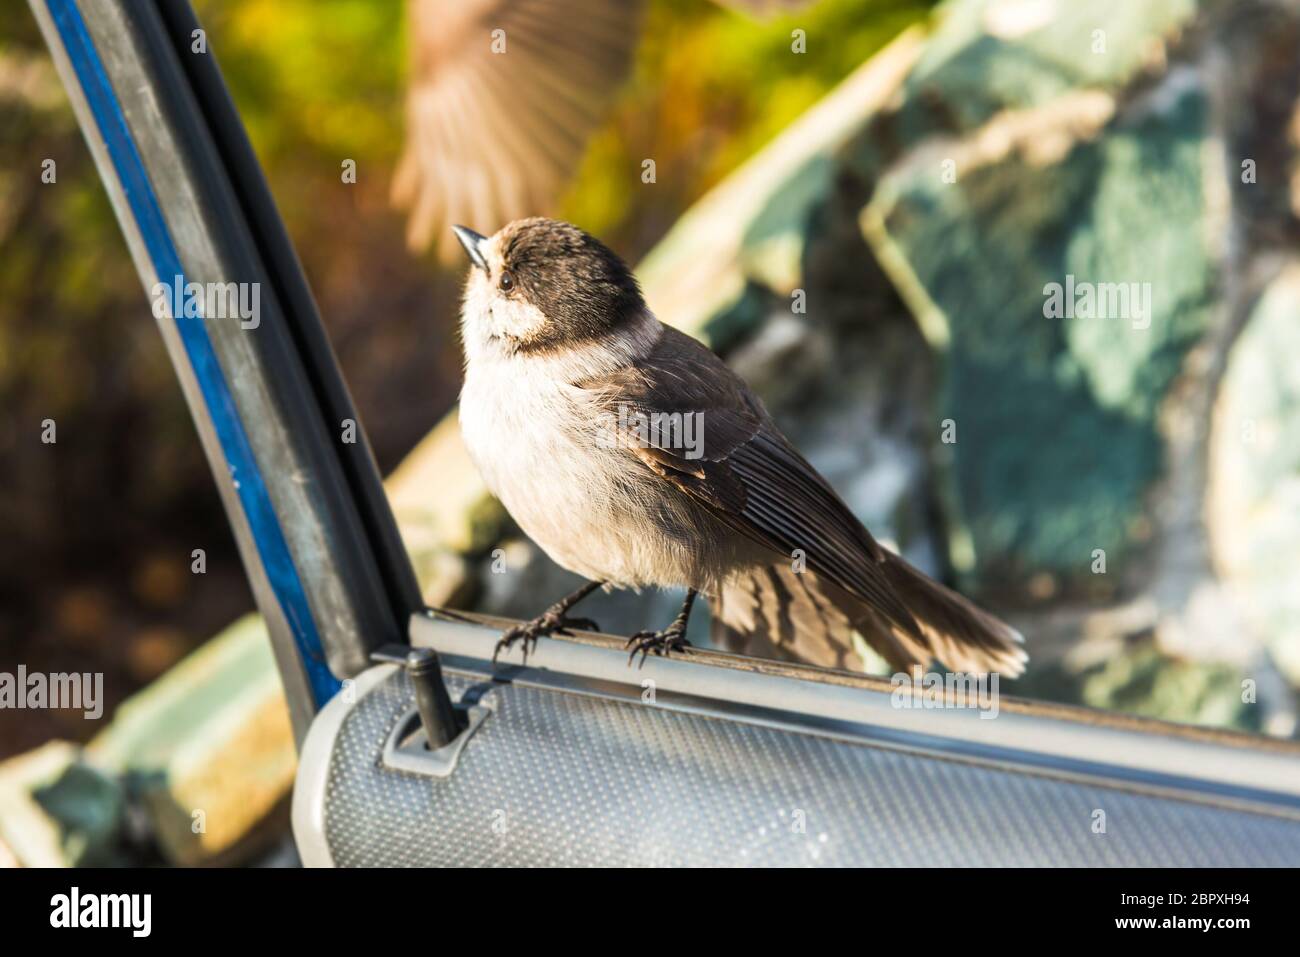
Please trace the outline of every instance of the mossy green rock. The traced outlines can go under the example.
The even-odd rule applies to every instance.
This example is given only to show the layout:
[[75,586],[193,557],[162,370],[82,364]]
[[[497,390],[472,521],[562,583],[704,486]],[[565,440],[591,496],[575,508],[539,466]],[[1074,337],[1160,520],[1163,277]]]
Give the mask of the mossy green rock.
[[52,741],[38,749],[0,763],[0,860],[10,856],[12,862],[28,867],[105,866],[121,862],[117,852],[124,801],[123,791],[118,781],[83,762],[81,749],[68,742]]
[[1081,689],[1081,703],[1110,710],[1187,723],[1258,731],[1258,712],[1242,699],[1242,675],[1229,665],[1172,660],[1149,645],[1143,645],[1116,656],[1083,677]]
[[1197,10],[1194,0],[1107,0],[1078,4],[1060,0],[963,0],[942,6],[940,23],[906,84],[907,102],[899,112],[903,134],[911,141],[943,128],[970,130],[982,125],[1000,110],[1033,108],[1047,104],[1069,91],[1084,87],[1118,90],[1158,54],[1162,39],[1176,32]]
[[[882,177],[862,220],[868,240],[945,360],[934,431],[952,419],[957,441],[942,447],[954,521],[953,561],[982,585],[1041,571],[1081,583],[1097,549],[1105,550],[1110,567],[1123,561],[1144,536],[1144,496],[1160,473],[1163,451],[1157,415],[1188,350],[1206,328],[1213,300],[1214,258],[1207,237],[1205,149],[1208,121],[1206,95],[1196,81],[1170,83],[1142,102],[1124,103],[1106,91],[1136,69],[1137,50],[1159,42],[1186,4],[1151,5],[1165,10],[1120,30],[1093,4],[1088,17],[1063,14],[1049,26],[1007,40],[988,34],[991,3],[956,4],[907,84],[909,95],[890,128],[905,135],[934,129],[908,116],[936,112],[935,96],[953,108],[960,131],[993,115],[987,126],[963,137],[904,146]],[[1048,316],[1048,290],[1068,284],[1130,284],[1138,300],[1149,289],[1149,314],[1132,303],[1116,317]],[[1068,70],[1062,57],[1046,58],[1043,50],[1068,38],[1088,56],[1086,24],[1108,22],[1109,67]],[[1118,16],[1125,4],[1102,4]],[[1025,111],[993,116],[996,108]]]

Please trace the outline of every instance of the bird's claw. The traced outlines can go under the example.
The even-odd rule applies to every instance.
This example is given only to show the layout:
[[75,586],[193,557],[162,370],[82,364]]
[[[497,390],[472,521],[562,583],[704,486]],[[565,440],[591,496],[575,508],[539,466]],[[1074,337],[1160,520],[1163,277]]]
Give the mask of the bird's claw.
[[525,663],[530,652],[534,650],[540,637],[555,635],[570,635],[572,629],[591,631],[599,631],[599,625],[591,618],[569,618],[555,611],[547,611],[542,615],[530,621],[518,624],[506,630],[496,644],[492,658],[493,666],[502,650],[508,650],[516,641],[522,641],[523,659]]
[[644,630],[633,635],[626,641],[625,650],[631,648],[628,664],[630,666],[635,661],[637,654],[641,653],[641,665],[643,666],[649,653],[653,653],[657,656],[669,656],[672,651],[680,651],[692,645],[686,638],[684,626],[674,625],[660,631]]

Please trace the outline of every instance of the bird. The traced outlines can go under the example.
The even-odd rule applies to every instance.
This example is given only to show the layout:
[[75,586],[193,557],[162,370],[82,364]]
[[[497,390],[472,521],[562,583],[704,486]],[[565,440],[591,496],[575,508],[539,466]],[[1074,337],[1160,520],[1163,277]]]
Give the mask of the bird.
[[[420,252],[434,243],[444,264],[456,250],[447,228],[460,221],[478,229],[550,208],[574,174],[588,138],[603,119],[633,61],[643,15],[642,0],[413,0],[408,6],[409,77],[405,108],[406,137],[390,186],[391,202],[408,213],[406,238],[409,248]],[[717,0],[756,17],[799,7],[807,0]]]
[[452,228],[469,260],[459,322],[466,363],[458,415],[466,449],[485,482],[521,529],[557,564],[587,579],[586,585],[501,635],[493,656],[521,641],[525,658],[541,637],[599,628],[593,620],[569,616],[573,606],[599,588],[685,588],[682,610],[665,628],[643,630],[628,638],[629,660],[686,651],[686,628],[696,599],[703,594],[719,627],[750,635],[755,646],[802,649],[812,664],[845,659],[855,632],[898,671],[928,666],[935,658],[958,672],[1020,674],[1027,659],[1019,633],[877,542],[830,485],[782,434],[758,397],[718,356],[696,339],[660,321],[647,306],[634,272],[601,241],[568,222],[533,217],[511,222],[488,237],[460,224]]

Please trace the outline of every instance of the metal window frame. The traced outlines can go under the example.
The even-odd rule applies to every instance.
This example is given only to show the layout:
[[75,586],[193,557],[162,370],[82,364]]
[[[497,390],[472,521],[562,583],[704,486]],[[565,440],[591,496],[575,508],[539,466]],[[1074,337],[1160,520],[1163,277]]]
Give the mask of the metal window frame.
[[[637,699],[643,688],[653,687],[659,703],[680,709],[846,735],[878,745],[1003,766],[1051,776],[1099,779],[1157,793],[1202,799],[1226,806],[1266,808],[1300,820],[1300,742],[997,694],[995,709],[983,710],[947,692],[936,695],[930,706],[909,701],[888,678],[695,648],[669,658],[651,657],[631,667],[623,638],[583,633],[540,641],[525,661],[519,647],[502,652],[500,680],[571,690],[578,688]],[[411,645],[436,649],[450,669],[481,670],[501,629],[511,622],[482,615],[430,611],[411,618]]]

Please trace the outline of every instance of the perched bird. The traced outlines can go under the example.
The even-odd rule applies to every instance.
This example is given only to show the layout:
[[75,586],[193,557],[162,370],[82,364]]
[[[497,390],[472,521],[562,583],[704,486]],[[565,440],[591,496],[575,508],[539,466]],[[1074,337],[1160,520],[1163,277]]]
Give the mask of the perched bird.
[[[630,67],[640,31],[642,0],[412,0],[408,7],[410,74],[406,105],[406,141],[392,182],[392,202],[408,211],[407,244],[421,251],[433,241],[445,257],[456,245],[442,241],[453,222],[479,228],[550,209],[575,172],[590,133],[597,127]],[[718,0],[752,14],[762,15],[801,5],[806,0]]]
[[1026,659],[1018,633],[877,543],[830,486],[785,438],[747,385],[704,345],[661,322],[648,309],[630,267],[601,242],[571,224],[533,217],[506,225],[489,238],[459,225],[454,230],[472,264],[460,315],[467,367],[458,416],[467,448],[486,483],[526,534],[560,565],[591,582],[501,638],[497,650],[571,628],[596,629],[594,621],[567,617],[574,604],[600,587],[685,587],[682,611],[666,629],[641,632],[629,639],[632,658],[682,649],[693,601],[703,593],[722,627],[750,636],[754,648],[785,647],[812,663],[833,664],[847,659],[854,630],[897,669],[939,659],[955,671],[1019,673]]

